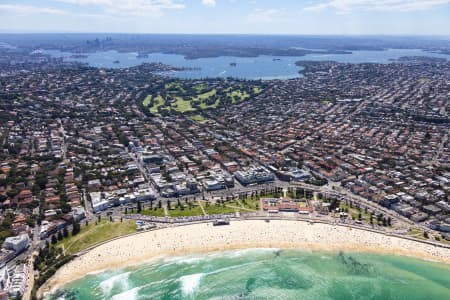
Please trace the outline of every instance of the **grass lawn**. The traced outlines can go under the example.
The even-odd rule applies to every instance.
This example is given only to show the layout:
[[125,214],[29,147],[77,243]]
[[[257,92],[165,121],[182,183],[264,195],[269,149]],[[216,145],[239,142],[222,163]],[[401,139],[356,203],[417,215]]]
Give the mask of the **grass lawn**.
[[201,122],[207,120],[201,115],[193,115],[195,116],[191,116],[191,119],[197,122]]
[[[157,114],[158,112],[158,107],[164,105],[164,100],[162,96],[161,95],[157,95],[159,96],[155,97],[153,106],[150,108],[150,112],[154,114]],[[149,96],[145,99],[146,101],[148,97],[150,97],[149,104],[152,97],[153,96]]]
[[442,237],[439,237],[439,239],[435,241],[442,243],[449,245],[450,245],[450,241],[446,240]]
[[[343,202],[341,202],[339,207],[344,209],[347,208],[348,210],[349,215],[352,216],[353,219],[358,220],[359,211],[355,207],[351,208]],[[370,214],[368,213],[366,214],[364,210],[365,209],[361,209],[362,222],[363,221],[369,224],[370,220]],[[373,221],[375,225],[377,223],[377,219],[375,214],[373,217]]]
[[144,99],[143,104],[146,108],[148,105],[149,105],[152,98],[152,97],[153,96],[149,95]]
[[97,226],[93,220],[87,227],[82,221],[81,232],[74,236],[68,235],[70,236],[57,243],[57,247],[64,247],[66,254],[73,254],[101,242],[117,237],[135,232],[136,232],[136,226],[134,221],[130,220],[123,220],[123,222],[117,221],[111,223],[109,220],[102,220]]
[[199,105],[202,110],[205,109],[216,107],[219,105],[219,100],[218,100],[211,105],[209,105],[203,102]]
[[215,90],[217,89],[213,89],[209,91],[198,95],[193,99],[203,100],[209,98],[211,96],[215,95],[217,91]]
[[412,237],[424,240],[426,240],[426,238],[424,236],[424,232],[421,230],[417,228],[411,228],[409,232],[408,231],[408,235],[410,235]]
[[240,90],[233,90],[232,92],[228,92],[227,95],[231,97],[233,99],[232,102],[233,104],[241,102],[245,100],[251,96],[246,92],[245,91],[243,92]]
[[202,216],[204,215],[202,210],[200,206],[192,206],[190,210],[188,207],[185,207],[182,211],[180,208],[176,208],[171,210],[169,210],[169,213],[170,217],[182,217],[187,216],[185,217],[194,216]]
[[[204,205],[205,212],[210,215],[217,214],[222,214],[233,213],[237,211],[240,211],[240,209],[230,207],[224,206],[226,207],[218,206],[214,205],[216,204],[211,204],[208,206]],[[239,206],[237,203],[236,206]],[[232,205],[231,203],[230,205]],[[234,204],[233,206],[235,206]]]
[[[218,107],[221,102],[221,99],[217,99],[213,104],[207,104],[205,101],[217,95],[217,88],[210,89],[207,84],[198,84],[189,88],[181,82],[171,82],[165,84],[166,93],[170,94],[170,99],[175,99],[175,102],[165,105],[165,100],[161,95],[155,96],[150,95],[145,98],[143,105],[148,108],[152,114],[158,115],[158,108],[163,108],[173,112],[175,111],[182,113]],[[249,92],[243,90],[244,85],[241,84],[236,86],[231,86],[225,87],[223,91],[230,97],[233,104],[239,103],[248,99],[253,95],[261,94],[262,88],[257,86],[250,86],[253,90]],[[195,108],[191,106],[192,101],[198,102],[199,106]]]
[[155,208],[157,209],[143,209],[141,212],[142,215],[154,216],[163,217],[165,216],[164,209]]
[[254,88],[253,86],[253,91],[256,95],[257,94],[261,93],[263,89],[261,87],[257,86],[255,86]]
[[250,197],[248,197],[245,201],[245,202],[241,200],[243,207],[254,210],[258,210],[259,208],[260,200],[257,198],[253,199]]
[[201,93],[204,89],[205,91],[206,86],[205,84],[198,84],[194,86],[195,91],[198,93]]
[[191,106],[191,102],[180,97],[175,97],[176,101],[177,102],[172,103],[171,106],[173,109],[177,111],[182,113],[190,111],[194,111],[195,109]]
[[178,91],[184,93],[186,92],[184,88],[182,83],[180,82],[170,82],[165,84],[165,89],[171,91]]

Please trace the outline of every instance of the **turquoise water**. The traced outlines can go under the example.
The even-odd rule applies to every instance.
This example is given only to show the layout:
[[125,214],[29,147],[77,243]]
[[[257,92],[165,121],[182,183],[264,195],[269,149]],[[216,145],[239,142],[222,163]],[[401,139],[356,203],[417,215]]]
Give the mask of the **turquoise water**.
[[91,275],[71,283],[47,299],[69,299],[76,300],[99,299],[259,299],[340,299],[344,300],[357,299],[403,299],[407,300],[420,299],[426,300],[439,299],[450,299],[450,266],[403,257],[356,253],[310,252],[270,249],[250,249],[166,258],[149,264]]
[[[77,61],[86,63],[93,67],[116,68],[132,67],[145,63],[158,62],[177,67],[201,68],[197,70],[191,70],[172,72],[165,75],[181,78],[185,78],[196,79],[210,77],[210,78],[217,77],[221,78],[230,77],[246,79],[289,79],[303,76],[299,73],[302,69],[294,64],[298,61],[325,61],[329,60],[346,63],[388,63],[393,59],[405,56],[422,56],[444,58],[450,60],[450,55],[431,53],[416,49],[392,49],[384,51],[354,51],[350,54],[312,54],[299,57],[257,56],[259,57],[225,57],[203,58],[192,60],[186,60],[183,55],[155,53],[149,54],[147,58],[138,58],[136,53],[120,53],[116,51],[109,51],[89,53],[86,58],[74,58],[70,57],[73,53],[50,50],[43,52],[56,57],[62,57],[67,61]],[[231,66],[230,63],[236,63],[236,66]],[[114,63],[114,61],[119,61],[119,63]]]

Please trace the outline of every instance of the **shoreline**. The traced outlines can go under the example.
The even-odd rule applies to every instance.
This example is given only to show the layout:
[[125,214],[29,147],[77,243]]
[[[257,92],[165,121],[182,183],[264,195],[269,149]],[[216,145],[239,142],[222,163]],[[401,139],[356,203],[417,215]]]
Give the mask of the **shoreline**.
[[160,229],[122,237],[99,245],[82,254],[60,268],[38,291],[39,298],[62,287],[68,283],[82,278],[87,274],[99,273],[107,270],[124,268],[152,262],[163,257],[252,248],[270,248],[321,251],[343,251],[385,254],[412,257],[441,263],[450,264],[450,248],[438,246],[375,232],[338,225],[334,225],[319,223],[310,224],[306,221],[274,220],[267,222],[260,220],[244,220],[240,221],[232,221],[230,225],[222,226],[214,226],[210,223],[199,223]]

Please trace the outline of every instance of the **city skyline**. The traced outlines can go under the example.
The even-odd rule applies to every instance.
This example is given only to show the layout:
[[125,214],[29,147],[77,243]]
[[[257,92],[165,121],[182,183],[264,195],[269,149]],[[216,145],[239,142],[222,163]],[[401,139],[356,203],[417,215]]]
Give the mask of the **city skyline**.
[[399,0],[385,0],[381,1],[365,0],[280,1],[258,0],[135,0],[48,0],[42,1],[16,0],[1,0],[0,5],[0,16],[2,20],[0,32],[9,33],[77,32],[84,33],[160,33],[164,34],[175,33],[208,34],[264,34],[359,35],[433,35],[450,36],[450,0],[415,0],[411,1]]

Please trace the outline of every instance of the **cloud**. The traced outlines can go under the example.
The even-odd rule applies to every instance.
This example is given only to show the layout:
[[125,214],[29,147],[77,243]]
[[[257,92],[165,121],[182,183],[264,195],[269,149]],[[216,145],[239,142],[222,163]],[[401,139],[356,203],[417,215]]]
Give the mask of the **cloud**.
[[268,23],[272,22],[275,18],[279,16],[281,12],[279,9],[256,9],[246,17],[249,22],[260,23]]
[[216,5],[216,0],[202,0],[202,4],[206,6],[213,7],[217,6]]
[[354,10],[379,11],[412,11],[427,10],[440,5],[450,4],[450,0],[329,0],[327,1],[305,7],[303,10],[319,12],[328,9],[333,9],[339,12],[350,12]]
[[98,7],[108,14],[129,15],[161,16],[164,10],[175,10],[184,9],[185,5],[181,3],[176,0],[56,0],[59,2],[67,3],[76,5],[85,6],[94,6]]
[[12,12],[20,14],[58,14],[60,15],[67,14],[67,12],[62,10],[51,8],[45,7],[41,7],[26,5],[4,4],[0,4],[0,11],[5,11]]

